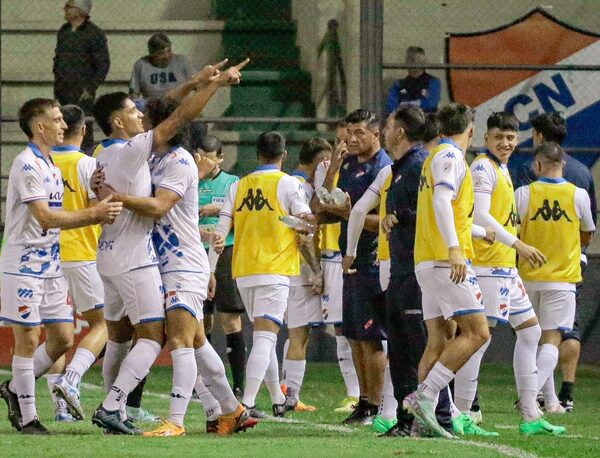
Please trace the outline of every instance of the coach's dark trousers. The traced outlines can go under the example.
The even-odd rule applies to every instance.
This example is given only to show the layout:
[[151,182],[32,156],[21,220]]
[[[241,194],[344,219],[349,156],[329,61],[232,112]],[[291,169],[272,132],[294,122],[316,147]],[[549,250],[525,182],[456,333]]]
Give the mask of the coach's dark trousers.
[[[427,336],[425,324],[423,320],[421,292],[415,274],[410,274],[402,277],[392,277],[387,290],[386,309],[388,344],[388,352],[391,378],[394,388],[394,396],[398,402],[397,417],[399,422],[405,422],[413,419],[402,407],[402,400],[409,394],[417,389],[418,381],[418,366],[427,342]],[[451,427],[451,421],[449,411],[449,400],[445,390],[441,390],[437,413],[439,423],[446,428]]]

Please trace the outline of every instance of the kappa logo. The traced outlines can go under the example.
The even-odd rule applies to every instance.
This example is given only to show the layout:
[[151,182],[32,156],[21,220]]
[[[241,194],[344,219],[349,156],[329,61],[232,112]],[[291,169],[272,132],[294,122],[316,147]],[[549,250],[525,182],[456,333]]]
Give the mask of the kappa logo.
[[30,164],[26,164],[22,167],[21,171],[24,172],[34,171],[34,167]]
[[70,186],[69,181],[63,178],[62,180],[63,184],[64,187],[70,191],[74,193],[75,191],[76,190],[72,187]]
[[495,268],[493,268],[491,272],[492,275],[495,276],[510,276],[511,274],[511,269]]
[[32,298],[33,296],[33,291],[30,289],[23,288],[19,288],[17,292],[18,297],[21,298]]
[[512,204],[511,209],[506,221],[502,224],[506,227],[510,226],[513,227],[517,227],[519,220],[519,216],[514,207]]
[[480,164],[475,167],[475,171],[484,171],[485,169],[483,165]]
[[421,175],[420,177],[419,184],[419,192],[421,192],[425,189],[430,189],[430,187],[427,181],[427,177],[425,175]]
[[264,196],[262,190],[258,187],[255,192],[254,188],[249,188],[246,197],[243,198],[242,202],[236,211],[242,211],[243,207],[247,207],[249,211],[260,211],[266,206],[270,211],[274,211],[269,202]]
[[538,216],[542,218],[545,221],[552,221],[556,222],[560,220],[564,217],[568,222],[572,222],[572,221],[567,214],[566,210],[562,209],[558,200],[553,200],[553,206],[551,207],[548,199],[544,199],[542,206],[538,208],[538,209],[534,216],[529,220],[533,221],[537,220]]

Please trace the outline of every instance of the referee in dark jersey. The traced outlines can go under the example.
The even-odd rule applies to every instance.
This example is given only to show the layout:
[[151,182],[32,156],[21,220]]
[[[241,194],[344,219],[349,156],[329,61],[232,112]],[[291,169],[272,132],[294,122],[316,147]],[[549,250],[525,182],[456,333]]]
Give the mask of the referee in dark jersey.
[[[562,406],[568,412],[572,412],[574,408],[573,397],[573,390],[581,346],[581,336],[578,328],[579,322],[579,299],[582,283],[578,283],[576,291],[577,305],[575,319],[572,331],[564,332],[562,342],[559,348],[561,369],[563,376],[562,385],[558,397]],[[533,131],[533,146],[536,147],[545,142],[554,142],[562,144],[567,134],[567,128],[565,120],[558,112],[540,114],[531,120]],[[591,207],[594,223],[597,223],[597,205],[593,178],[589,169],[583,164],[569,154],[565,154],[565,165],[563,175],[566,180],[578,187],[585,189],[590,197]],[[514,178],[515,189],[529,184],[537,179],[533,170],[533,157],[511,172]],[[582,254],[581,268],[583,273],[587,264],[587,258]]]

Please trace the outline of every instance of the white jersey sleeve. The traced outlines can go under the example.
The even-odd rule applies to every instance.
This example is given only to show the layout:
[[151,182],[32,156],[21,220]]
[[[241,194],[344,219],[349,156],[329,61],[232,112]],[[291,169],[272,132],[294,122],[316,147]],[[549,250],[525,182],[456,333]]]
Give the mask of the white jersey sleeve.
[[451,147],[435,155],[431,164],[434,187],[443,186],[450,188],[453,192],[453,201],[458,193],[466,172],[466,167],[465,162],[462,156],[462,152],[456,148]]
[[470,167],[472,175],[474,190],[474,192],[490,194],[495,190],[497,178],[497,172],[490,159],[481,159],[473,162]]
[[595,231],[595,226],[591,210],[591,205],[590,198],[586,190],[580,188],[576,188],[575,195],[575,204],[577,216],[580,220],[580,227],[581,231],[586,232],[590,232]]
[[126,176],[135,176],[141,167],[147,163],[151,155],[153,143],[153,130],[137,135],[124,144],[119,152],[118,163],[120,173]]
[[518,188],[515,192],[515,199],[517,208],[517,212],[519,213],[520,220],[523,221],[526,217],[529,205],[529,197],[530,193],[529,190],[529,186],[523,186]]
[[323,187],[329,165],[329,161],[323,161],[319,163],[315,171],[314,180],[314,189],[317,190]]
[[11,171],[10,177],[14,182],[22,203],[32,202],[36,200],[48,200],[48,195],[44,187],[41,168],[33,158],[32,160],[21,157],[16,159]]
[[190,165],[186,157],[174,160],[170,160],[167,164],[164,170],[163,175],[158,186],[159,188],[163,188],[173,192],[183,199],[187,191],[193,184],[193,176],[190,172]]
[[295,177],[288,175],[283,175],[279,181],[277,191],[278,199],[284,209],[291,215],[298,215],[307,213],[311,213],[309,205],[306,201],[306,192],[301,182]]
[[88,195],[88,199],[92,200],[97,198],[90,185],[91,177],[94,172],[96,168],[96,159],[88,156],[84,156],[78,161],[77,168],[79,181],[85,189]]
[[384,185],[386,180],[391,172],[391,165],[388,165],[380,170],[375,179],[371,184],[368,189],[379,196],[380,196]]

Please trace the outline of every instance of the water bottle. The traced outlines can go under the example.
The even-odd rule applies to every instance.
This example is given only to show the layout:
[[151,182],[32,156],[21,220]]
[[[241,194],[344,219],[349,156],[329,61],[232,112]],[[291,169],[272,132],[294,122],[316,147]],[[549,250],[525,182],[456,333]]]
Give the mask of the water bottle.
[[332,190],[331,195],[332,198],[334,202],[337,206],[341,206],[345,204],[347,200],[347,197],[345,193],[340,189],[336,187]]
[[332,196],[326,188],[322,187],[316,191],[316,194],[319,200],[322,204],[329,204],[333,203],[334,200]]
[[298,217],[290,215],[286,215],[284,216],[280,216],[279,219],[281,221],[289,227],[295,230],[311,233],[311,234],[315,232],[316,226]]

